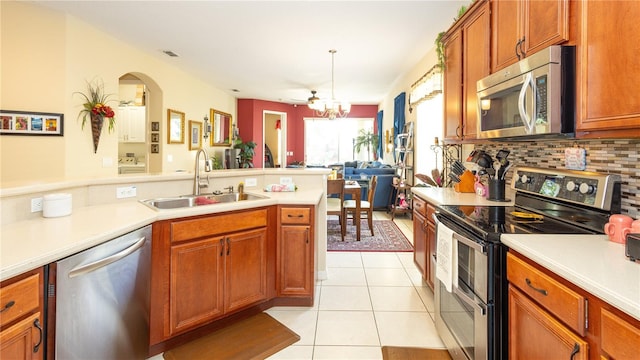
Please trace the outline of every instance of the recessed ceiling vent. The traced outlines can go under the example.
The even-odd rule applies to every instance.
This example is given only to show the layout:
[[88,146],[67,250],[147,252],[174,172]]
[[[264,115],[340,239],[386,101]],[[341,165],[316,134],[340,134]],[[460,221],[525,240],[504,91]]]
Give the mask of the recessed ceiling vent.
[[170,50],[162,50],[162,52],[171,57],[179,57],[179,55],[174,52]]

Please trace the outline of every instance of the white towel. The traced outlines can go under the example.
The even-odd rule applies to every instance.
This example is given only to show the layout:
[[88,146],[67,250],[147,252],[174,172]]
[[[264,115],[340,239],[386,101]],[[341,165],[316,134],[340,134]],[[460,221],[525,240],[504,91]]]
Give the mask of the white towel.
[[442,282],[448,292],[452,292],[452,285],[457,286],[457,243],[453,237],[454,232],[442,223],[438,223],[437,228],[437,255],[436,278]]

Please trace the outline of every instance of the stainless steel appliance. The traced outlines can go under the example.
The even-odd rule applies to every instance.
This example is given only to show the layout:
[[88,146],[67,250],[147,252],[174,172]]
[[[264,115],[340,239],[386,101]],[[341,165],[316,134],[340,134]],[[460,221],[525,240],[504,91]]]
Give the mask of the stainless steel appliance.
[[611,214],[620,212],[620,175],[588,172],[520,167],[514,171],[511,187],[515,192],[515,206],[464,206],[443,205],[438,207],[435,216],[439,230],[441,226],[451,229],[457,253],[457,284],[449,293],[441,281],[435,281],[435,325],[453,359],[508,359],[508,338],[507,317],[508,311],[506,269],[506,247],[499,242],[501,234],[509,233],[530,234],[538,233],[557,234],[603,234],[604,225]]
[[147,359],[149,339],[149,287],[151,239],[151,226],[147,226],[57,262],[56,295],[55,358],[62,359]]
[[478,116],[477,129],[479,138],[525,138],[535,136],[572,136],[575,128],[575,48],[568,46],[551,46],[487,77],[477,82],[478,108]]

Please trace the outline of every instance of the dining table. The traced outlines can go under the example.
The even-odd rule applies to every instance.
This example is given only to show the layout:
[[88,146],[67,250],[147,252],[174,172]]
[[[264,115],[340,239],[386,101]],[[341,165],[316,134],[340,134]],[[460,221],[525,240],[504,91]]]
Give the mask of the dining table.
[[[344,191],[345,195],[350,194],[355,201],[356,205],[355,212],[353,220],[355,224],[356,228],[356,240],[360,242],[361,230],[360,212],[361,204],[361,192],[362,188],[358,182],[354,180],[345,181]],[[347,218],[346,213],[344,219],[346,226],[347,222]]]

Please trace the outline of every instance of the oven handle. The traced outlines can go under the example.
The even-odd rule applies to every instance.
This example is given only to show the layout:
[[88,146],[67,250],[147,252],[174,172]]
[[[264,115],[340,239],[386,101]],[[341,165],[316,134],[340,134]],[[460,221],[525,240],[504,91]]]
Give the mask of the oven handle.
[[[453,237],[460,241],[467,246],[468,246],[476,251],[481,253],[485,255],[487,254],[486,248],[485,246],[463,236],[454,231],[453,233]],[[437,217],[438,212],[437,211],[431,215],[433,219],[435,224],[438,225],[440,222]]]
[[477,311],[479,311],[483,316],[486,315],[486,306],[483,304],[479,303],[468,297],[466,293],[458,288],[454,286],[453,290],[456,295],[462,300]]

